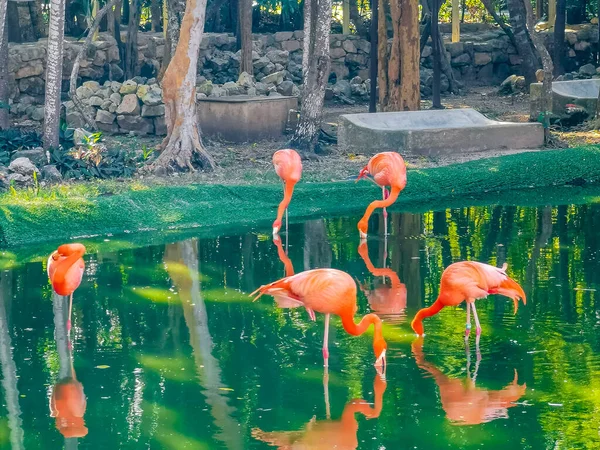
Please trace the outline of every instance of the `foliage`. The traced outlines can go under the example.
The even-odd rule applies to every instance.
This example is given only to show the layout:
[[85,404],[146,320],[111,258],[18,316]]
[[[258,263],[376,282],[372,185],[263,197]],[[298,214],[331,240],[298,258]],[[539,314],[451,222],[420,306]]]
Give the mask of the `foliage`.
[[42,146],[42,138],[40,134],[34,131],[23,131],[19,129],[12,128],[6,130],[0,131],[0,165],[8,165],[13,154],[20,150],[33,148]]
[[103,179],[119,177],[131,177],[142,161],[132,152],[122,150],[112,149],[107,150],[102,146],[91,145],[87,146],[77,146],[70,150],[66,150],[62,147],[51,150],[51,163],[55,165],[65,179],[84,179],[99,178]]

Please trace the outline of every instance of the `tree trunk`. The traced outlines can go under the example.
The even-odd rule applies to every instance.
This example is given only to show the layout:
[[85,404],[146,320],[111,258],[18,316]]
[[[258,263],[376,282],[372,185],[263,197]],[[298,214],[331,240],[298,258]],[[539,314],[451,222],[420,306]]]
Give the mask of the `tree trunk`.
[[159,0],[151,0],[151,29],[154,33],[160,31],[161,27],[161,9]]
[[558,76],[564,74],[565,41],[566,10],[566,0],[557,0],[556,7],[556,18],[554,28],[554,34],[553,38],[554,46],[554,75]]
[[4,43],[5,41],[8,46],[8,34],[4,32],[7,31],[7,25],[6,27],[7,20],[8,0],[0,0],[0,43]]
[[329,45],[329,39],[331,23],[331,0],[304,0],[304,37],[303,70],[303,89],[301,99],[300,118],[294,135],[289,145],[304,152],[314,152],[317,146],[322,120],[325,91],[330,70]]
[[495,21],[502,29],[509,38],[514,47],[517,48],[517,45],[514,34],[510,26],[507,25],[502,17],[496,12],[495,7],[492,0],[481,0],[488,13],[490,14]]
[[241,54],[240,59],[240,73],[245,72],[252,76],[254,72],[252,54],[253,47],[252,34],[252,0],[239,0],[238,7],[238,20],[240,32],[238,38],[240,45]]
[[507,5],[509,12],[516,45],[517,52],[522,59],[522,73],[525,77],[527,85],[536,82],[535,72],[541,67],[540,60],[533,44],[531,36],[527,28],[527,14],[523,0],[507,0]]
[[98,11],[90,28],[88,34],[75,59],[70,77],[69,95],[78,110],[82,115],[89,127],[93,130],[97,130],[97,125],[95,121],[95,118],[88,115],[84,105],[78,97],[76,92],[79,70],[81,61],[89,48],[102,20],[107,13],[111,11],[117,0],[111,0],[99,11]]
[[349,6],[350,20],[354,25],[356,30],[356,34],[362,37],[367,37],[369,33],[369,28],[362,17],[359,12],[358,5],[358,0],[349,0]]
[[443,107],[441,103],[441,51],[439,27],[439,12],[441,4],[440,0],[433,0],[431,20],[431,27],[433,66],[432,104],[432,109],[442,109]]
[[377,88],[378,58],[378,8],[379,0],[370,0],[372,15],[370,33],[370,42],[371,46],[370,49],[370,93],[369,112],[373,113],[377,112]]
[[[8,64],[0,64],[0,130],[8,129],[10,125],[9,114],[9,84]],[[8,28],[5,26],[6,20],[7,0],[0,0],[0,61],[8,61]]]
[[[419,67],[420,59],[418,2],[414,0],[390,0],[389,4],[392,21],[393,41],[388,55],[387,46],[387,30],[385,15],[384,1],[381,0],[379,6],[379,54],[380,68],[379,72],[380,106],[383,111],[414,111],[420,109],[420,88]],[[382,62],[387,59],[387,68]]]
[[533,10],[529,0],[520,0],[522,3],[526,12],[527,28],[528,28],[535,47],[534,48],[538,53],[542,62],[544,74],[542,93],[542,108],[545,144],[549,144],[549,121],[552,110],[552,83],[553,63],[549,53],[544,44],[542,35],[535,31],[535,22]]
[[45,149],[54,148],[58,148],[59,144],[60,111],[61,101],[61,93],[64,41],[65,5],[65,0],[51,0],[50,5],[50,14],[49,29],[47,49],[47,62],[45,82],[45,115],[43,129],[43,140]]
[[196,112],[196,87],[197,65],[203,33],[207,0],[188,0],[183,18],[179,40],[176,49],[163,78],[163,99],[165,106],[165,118],[167,129],[167,135],[162,144],[162,152],[152,165],[151,170],[162,172],[170,170],[180,171],[187,170],[194,171],[193,162],[195,158],[200,167],[205,170],[212,170],[215,166],[213,159],[203,147]]
[[177,47],[179,38],[179,33],[185,10],[185,3],[181,0],[163,0],[167,2],[167,29],[165,47],[161,70],[162,74],[159,78],[163,77],[166,70]]
[[129,16],[125,52],[125,79],[135,78],[138,61],[138,32],[140,16],[139,0],[131,0],[129,11]]
[[42,7],[41,0],[37,0],[29,2],[29,10],[32,22],[37,39],[40,39],[46,37],[46,26],[43,17]]

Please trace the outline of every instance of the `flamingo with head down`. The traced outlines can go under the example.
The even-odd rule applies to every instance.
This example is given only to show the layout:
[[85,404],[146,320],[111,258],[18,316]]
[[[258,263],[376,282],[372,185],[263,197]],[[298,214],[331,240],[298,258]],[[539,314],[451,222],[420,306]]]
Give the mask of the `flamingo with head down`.
[[284,210],[286,215],[286,232],[287,230],[287,210],[291,200],[295,185],[300,180],[302,172],[302,165],[300,155],[294,150],[290,149],[278,150],[273,155],[273,162],[276,173],[281,179],[284,186],[284,197],[279,205],[276,219],[273,224],[273,235],[277,234],[280,230],[282,225],[282,221]]

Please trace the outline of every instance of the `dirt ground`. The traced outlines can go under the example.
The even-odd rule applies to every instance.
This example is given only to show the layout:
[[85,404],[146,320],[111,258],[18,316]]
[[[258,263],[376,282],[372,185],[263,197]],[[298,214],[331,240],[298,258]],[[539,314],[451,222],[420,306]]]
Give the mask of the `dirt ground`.
[[[271,158],[274,151],[285,147],[287,137],[277,141],[263,141],[254,143],[232,144],[205,140],[206,149],[213,155],[219,166],[215,173],[209,175],[200,173],[192,175],[182,176],[181,182],[198,181],[218,183],[259,183],[272,171]],[[496,95],[497,88],[492,86],[472,87],[466,95],[442,97],[442,102],[446,108],[459,108],[472,107],[493,120],[519,122],[527,122],[529,118],[529,95],[522,95],[505,97]],[[343,153],[335,144],[327,144],[317,158],[303,161],[305,181],[333,181],[355,176],[368,160],[368,156]],[[455,154],[430,158],[421,157],[405,158],[409,168],[435,167],[477,159],[513,153],[510,149],[472,153]],[[326,105],[323,128],[327,133],[336,136],[339,115],[369,111],[366,103],[351,106],[331,102]],[[600,133],[596,131],[570,131],[554,130],[555,147],[575,146],[600,143]],[[105,136],[108,147],[138,148],[158,148],[161,139],[153,137],[116,136]],[[424,100],[421,109],[428,109],[431,105],[430,101]]]

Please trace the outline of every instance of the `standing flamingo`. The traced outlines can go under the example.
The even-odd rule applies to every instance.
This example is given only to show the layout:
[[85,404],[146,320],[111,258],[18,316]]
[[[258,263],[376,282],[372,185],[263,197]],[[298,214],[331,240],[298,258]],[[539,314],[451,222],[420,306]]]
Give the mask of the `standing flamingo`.
[[[403,159],[400,154],[393,152],[383,152],[375,155],[370,159],[368,165],[363,168],[360,172],[357,181],[369,174],[372,175],[376,184],[382,187],[383,200],[374,201],[368,206],[364,215],[358,223],[358,228],[361,238],[367,238],[368,222],[371,215],[376,208],[384,208],[384,219],[388,216],[385,208],[391,205],[397,200],[399,193],[403,190],[406,185],[407,180],[406,175],[406,167]],[[391,192],[388,197],[385,186],[391,186]],[[387,234],[387,221],[386,219],[384,232]]]
[[416,315],[411,324],[414,331],[419,335],[424,335],[422,320],[436,314],[445,306],[458,306],[464,299],[467,303],[467,319],[465,335],[469,336],[471,325],[470,314],[472,309],[475,320],[477,337],[481,335],[481,328],[475,305],[475,300],[487,297],[488,294],[499,294],[513,299],[515,315],[517,310],[519,297],[526,304],[526,296],[520,285],[506,275],[507,264],[505,263],[501,269],[487,264],[476,262],[464,261],[451,264],[445,269],[441,278],[441,284],[438,298],[430,307],[421,309]]
[[286,232],[287,230],[287,209],[291,200],[295,184],[300,180],[302,171],[302,165],[300,155],[294,150],[290,149],[278,150],[273,155],[273,163],[277,174],[281,179],[284,185],[284,197],[279,205],[278,210],[277,217],[273,224],[273,234],[277,234],[281,228],[284,210],[286,215]]
[[49,278],[55,292],[59,295],[70,297],[69,306],[69,311],[67,323],[67,331],[70,332],[71,326],[71,317],[73,293],[80,285],[85,267],[84,262],[82,258],[86,251],[85,245],[77,243],[67,244],[59,246],[57,250],[51,254],[48,260],[47,270]]
[[382,321],[376,314],[366,314],[358,325],[354,321],[354,316],[357,310],[356,298],[357,292],[355,283],[351,276],[344,272],[334,269],[315,269],[306,271],[290,276],[260,287],[250,295],[256,295],[255,300],[266,294],[273,296],[278,302],[282,300],[301,302],[310,313],[316,311],[325,314],[325,329],[323,347],[324,366],[328,366],[329,353],[328,348],[328,333],[330,314],[338,315],[341,319],[343,327],[349,334],[357,336],[363,334],[373,323],[374,329],[373,347],[376,358],[375,366],[379,368],[385,366],[387,345],[382,334]]

